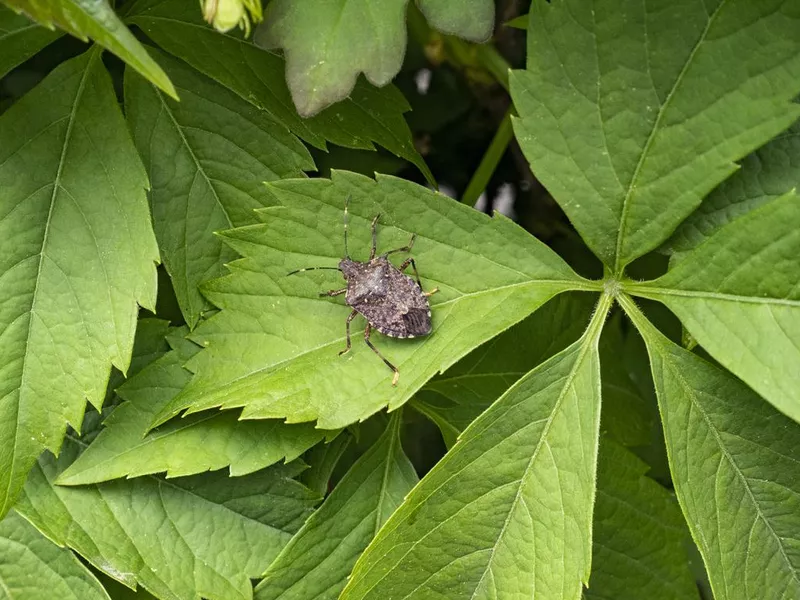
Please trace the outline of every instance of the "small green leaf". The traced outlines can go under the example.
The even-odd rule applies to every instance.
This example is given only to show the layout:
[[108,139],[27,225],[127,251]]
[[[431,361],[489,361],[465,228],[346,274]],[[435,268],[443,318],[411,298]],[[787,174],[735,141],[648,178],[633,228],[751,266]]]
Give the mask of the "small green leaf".
[[734,377],[669,341],[648,322],[629,298],[623,296],[620,301],[645,338],[657,391],[675,489],[693,536],[703,556],[716,600],[747,600],[800,597],[800,465],[796,457],[800,442],[800,427],[776,411]]
[[688,564],[687,546],[688,530],[674,497],[657,483],[645,475],[647,468],[645,464],[624,448],[607,438],[601,437],[597,474],[597,495],[594,512],[592,574],[585,596],[586,600],[640,600],[644,598],[655,600],[688,600],[700,598]]
[[678,254],[672,258],[673,262],[686,252],[696,247],[730,222],[800,186],[800,120],[784,133],[741,161],[741,169],[724,181],[705,198],[699,208],[688,217],[665,244],[665,249]]
[[[469,351],[534,311],[552,296],[569,289],[594,289],[594,285],[578,277],[556,254],[508,219],[489,217],[420,186],[390,176],[372,179],[346,172],[335,172],[333,179],[285,180],[268,185],[280,205],[258,212],[264,223],[225,232],[225,241],[246,258],[230,264],[232,274],[204,285],[204,294],[223,311],[199,326],[193,339],[207,348],[188,364],[196,375],[190,384],[161,414],[155,425],[191,406],[191,412],[217,407],[244,407],[243,419],[285,418],[292,422],[318,420],[322,429],[335,429],[363,419],[388,405],[391,410],[400,406],[435,373],[449,367]],[[357,337],[365,326],[361,317],[353,322],[354,348],[345,356],[337,355],[345,346],[345,320],[351,310],[340,298],[320,298],[319,291],[344,287],[340,273],[317,271],[286,276],[290,271],[311,266],[335,267],[343,256],[343,210],[345,198],[350,197],[350,249],[354,258],[364,260],[369,254],[371,219],[380,212],[379,251],[405,246],[414,232],[417,236],[413,253],[426,290],[438,286],[441,291],[431,297],[434,334],[414,340],[394,340],[375,333],[373,338],[383,354],[400,369],[400,384],[391,386],[392,371]]]
[[411,133],[402,114],[411,109],[402,94],[393,86],[377,89],[361,80],[357,83],[349,98],[309,119],[300,118],[294,106],[284,77],[285,65],[283,59],[244,40],[222,34],[208,27],[202,20],[196,6],[183,0],[140,0],[129,11],[127,19],[140,27],[165,50],[184,60],[196,69],[230,89],[252,104],[268,113],[302,139],[321,149],[326,149],[326,142],[350,148],[373,150],[376,143],[417,166],[431,184],[435,186],[435,180],[414,145]]
[[593,295],[582,293],[567,293],[558,295],[518,324],[474,350],[442,374],[431,379],[412,401],[412,406],[435,422],[440,429],[448,447],[452,447],[460,433],[518,379],[537,365],[575,341],[583,332],[596,299]]
[[384,434],[350,469],[321,507],[313,514],[270,566],[261,582],[255,590],[254,600],[335,600],[345,585],[347,577],[360,554],[418,481],[415,471],[402,449],[400,442],[401,411],[397,411],[393,416]]
[[46,27],[51,28],[55,25],[74,36],[85,41],[90,38],[100,45],[113,53],[173,98],[177,98],[176,92],[167,76],[123,23],[106,0],[66,0],[52,1],[30,0],[2,0],[10,7],[25,14]]
[[490,37],[492,33],[494,22],[495,4],[493,0],[417,0],[417,4],[420,10],[425,16],[430,26],[443,33],[457,36],[475,42],[486,42]]
[[210,307],[198,290],[200,282],[223,274],[223,264],[235,258],[235,253],[223,245],[213,232],[257,222],[254,209],[264,207],[267,194],[263,182],[288,177],[302,177],[304,170],[314,170],[314,163],[302,143],[279,123],[219,84],[205,77],[184,63],[158,51],[154,51],[181,95],[181,102],[172,101],[141,77],[128,69],[125,78],[125,97],[126,113],[136,145],[149,171],[154,227],[163,259],[183,314],[190,327],[194,327],[203,311]]
[[502,24],[505,26],[523,30],[527,31],[529,27],[529,14],[525,13],[527,14],[520,15]]
[[24,62],[62,34],[38,25],[23,15],[17,14],[5,5],[0,4],[0,77],[2,77],[18,65]]
[[291,461],[324,438],[335,433],[313,428],[312,424],[288,425],[275,420],[239,421],[238,414],[231,411],[197,415],[170,423],[145,436],[153,419],[186,384],[192,375],[181,366],[200,348],[182,339],[183,348],[165,355],[128,380],[117,392],[125,401],[105,420],[105,427],[94,441],[58,478],[58,485],[79,485],[161,472],[166,472],[168,477],[177,477],[230,467],[231,476],[238,476],[253,472],[281,460]]
[[67,422],[79,429],[87,399],[98,408],[103,402],[111,365],[125,372],[129,364],[139,304],[152,309],[155,303],[157,247],[151,226],[145,191],[147,179],[120,112],[109,75],[102,66],[99,47],[61,64],[35,88],[0,117],[0,256],[0,344],[3,368],[0,380],[0,457],[0,515],[5,514],[24,484],[27,473],[43,449],[58,450]]
[[249,579],[260,575],[302,524],[317,499],[309,490],[290,478],[298,473],[298,466],[276,466],[245,477],[231,478],[218,473],[171,480],[149,477],[76,488],[56,486],[53,482],[78,451],[78,445],[68,438],[57,462],[51,455],[44,455],[32,472],[17,509],[51,540],[74,549],[96,568],[129,586],[141,585],[159,598],[181,600],[248,600],[253,596]]
[[661,301],[677,315],[691,335],[717,360],[785,414],[800,422],[800,287],[797,283],[800,277],[800,198],[790,193],[736,219],[688,254],[662,277],[651,282],[625,284],[625,289],[634,294]]
[[[286,78],[294,103],[300,115],[308,117],[347,97],[353,89],[360,72],[375,86],[381,87],[391,82],[402,66],[406,45],[405,19],[407,0],[334,0],[319,4],[311,0],[275,0],[270,6],[265,23],[260,33],[259,44],[269,48],[283,48],[286,56]],[[491,34],[494,17],[494,0],[418,0],[419,7],[434,27],[446,33],[454,34],[475,41],[486,41]]]
[[80,562],[70,550],[58,547],[15,512],[11,510],[0,523],[0,597],[6,600],[41,600],[46,597],[61,600],[109,600],[109,596],[94,576]]
[[512,71],[511,90],[520,118],[515,121],[515,133],[536,177],[548,188],[595,254],[618,275],[629,262],[661,244],[715,186],[736,170],[734,162],[773,138],[799,117],[800,106],[790,102],[800,91],[800,18],[795,0],[731,1],[676,0],[666,5],[630,0],[535,0],[531,8],[528,41],[528,71]]
[[545,600],[578,597],[591,569],[591,530],[600,407],[599,336],[612,299],[604,294],[585,336],[520,379],[503,396],[466,429],[455,446],[420,482],[360,557],[341,599],[356,600],[395,597],[409,600],[434,597],[473,600],[524,597]]
[[336,0],[318,4],[307,0],[275,0],[270,7],[260,41],[266,47],[283,48],[286,58],[286,79],[299,115],[306,117],[313,116],[321,110],[347,97],[355,85],[358,75],[363,72],[371,84],[380,87],[390,83],[401,67],[406,46],[405,13],[407,0]]

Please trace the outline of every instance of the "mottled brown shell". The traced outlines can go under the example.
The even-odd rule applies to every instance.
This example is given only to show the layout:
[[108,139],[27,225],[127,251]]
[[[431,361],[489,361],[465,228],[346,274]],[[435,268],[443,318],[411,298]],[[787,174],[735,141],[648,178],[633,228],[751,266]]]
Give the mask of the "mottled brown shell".
[[365,317],[371,326],[387,336],[402,338],[410,338],[427,335],[431,332],[431,313],[428,300],[416,282],[398,269],[384,256],[379,256],[367,262],[361,262],[345,259],[339,265],[347,282],[346,303]]

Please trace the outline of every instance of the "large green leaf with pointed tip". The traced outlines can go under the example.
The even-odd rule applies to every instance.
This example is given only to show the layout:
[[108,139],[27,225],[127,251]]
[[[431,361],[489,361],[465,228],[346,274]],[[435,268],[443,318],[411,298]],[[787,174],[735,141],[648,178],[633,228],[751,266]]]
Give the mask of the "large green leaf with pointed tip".
[[98,581],[70,550],[59,547],[45,537],[15,512],[11,510],[0,523],[0,596],[5,600],[40,600],[44,598],[56,598],[60,600],[109,600],[109,596]]
[[282,464],[241,478],[229,478],[224,474],[208,474],[170,480],[152,477],[74,488],[55,485],[54,481],[79,452],[79,444],[68,438],[57,462],[51,455],[43,455],[27,482],[18,510],[51,540],[74,549],[96,568],[129,586],[141,585],[159,598],[173,600],[249,600],[253,595],[249,579],[260,575],[302,524],[317,498],[311,491],[292,479],[302,467]]
[[530,12],[527,71],[512,71],[511,90],[519,116],[515,121],[515,133],[536,177],[548,188],[595,254],[617,274],[627,263],[660,245],[717,184],[736,170],[736,161],[777,135],[800,115],[800,106],[790,102],[800,91],[800,8],[795,0],[713,0],[706,2],[691,0],[655,3],[632,0],[535,0]]
[[[332,180],[313,179],[275,182],[269,185],[277,206],[258,212],[263,223],[226,232],[223,237],[244,258],[231,264],[231,274],[204,286],[204,294],[223,310],[198,328],[193,338],[207,348],[187,365],[196,374],[189,386],[162,411],[157,425],[186,407],[193,412],[215,407],[244,407],[243,419],[285,418],[292,422],[317,420],[320,428],[333,429],[364,419],[385,406],[397,408],[438,371],[446,369],[472,349],[517,322],[560,291],[594,286],[577,276],[555,253],[510,221],[499,215],[491,218],[421,186],[390,177],[379,177],[377,181],[347,172],[335,172]],[[350,196],[350,250],[354,259],[368,259],[371,219],[381,212],[378,237],[381,252],[406,245],[412,233],[417,235],[413,251],[424,289],[440,288],[431,298],[433,333],[425,338],[396,340],[375,333],[372,339],[384,355],[400,369],[399,385],[392,387],[392,372],[360,339],[365,323],[361,317],[353,321],[354,348],[345,356],[337,355],[345,346],[345,321],[351,309],[339,298],[320,298],[320,291],[344,286],[340,273],[321,270],[287,276],[290,271],[309,266],[335,267],[343,254],[343,201]]]
[[52,41],[59,37],[60,33],[38,25],[23,15],[17,14],[9,8],[0,3],[0,77],[2,77],[12,69],[32,56]]
[[800,198],[791,192],[736,219],[682,258],[667,274],[651,282],[625,284],[632,293],[661,301],[675,313],[692,336],[715,358],[785,414],[800,422],[800,287],[798,283],[800,276]]
[[786,418],[731,375],[669,341],[646,320],[630,299],[623,298],[623,304],[645,338],[656,386],[675,489],[695,541],[704,559],[715,597],[719,600],[753,600],[767,598],[794,598],[800,596],[800,466],[796,452],[800,444],[800,426]]
[[302,139],[323,150],[328,142],[350,148],[371,149],[377,144],[416,165],[430,183],[434,183],[433,176],[414,145],[412,137],[403,115],[410,107],[400,92],[393,86],[377,89],[363,81],[358,83],[348,98],[309,119],[302,119],[293,105],[284,76],[285,64],[282,58],[245,40],[217,32],[204,23],[196,6],[181,0],[139,0],[128,11],[127,20],[140,27],[163,48],[236,93],[249,102],[268,113]]
[[256,600],[305,600],[309,598],[320,600],[335,600],[345,585],[347,577],[360,554],[418,481],[414,468],[404,453],[400,441],[401,410],[393,415],[385,432],[349,470],[320,508],[314,513],[271,565],[256,588],[254,596]]
[[138,150],[148,168],[151,184],[150,197],[155,231],[163,259],[183,314],[190,327],[194,327],[203,311],[210,307],[197,289],[201,282],[223,274],[223,265],[236,257],[213,232],[257,222],[254,209],[264,207],[267,194],[263,182],[282,178],[303,176],[303,170],[314,170],[313,161],[302,143],[281,124],[221,85],[202,75],[181,61],[154,51],[179,92],[182,101],[175,102],[134,72],[126,70],[125,83],[126,115]]
[[116,55],[172,97],[176,97],[176,93],[168,77],[148,53],[143,46],[121,21],[107,0],[2,0],[5,4],[47,27],[52,29],[54,25],[85,41],[90,38]]
[[104,428],[89,446],[58,478],[58,485],[79,485],[161,472],[166,472],[168,477],[178,477],[229,467],[231,475],[238,476],[253,472],[281,460],[291,461],[327,436],[334,436],[335,432],[316,429],[310,424],[289,425],[275,420],[239,421],[237,411],[196,415],[171,422],[146,435],[153,419],[188,382],[191,375],[183,366],[200,348],[178,336],[170,340],[176,349],[156,360],[118,388],[118,395],[125,400],[104,422]]
[[354,600],[400,597],[410,600],[437,597],[455,599],[536,598],[546,600],[578,597],[591,572],[591,530],[600,410],[600,374],[598,340],[611,300],[604,295],[583,337],[523,377],[463,432],[456,444],[409,495],[359,559],[341,599]]
[[102,404],[112,364],[124,372],[130,360],[138,305],[153,308],[155,300],[157,249],[150,222],[145,191],[147,179],[120,112],[109,77],[101,62],[99,47],[62,64],[0,118],[0,352],[0,515],[8,510],[23,485],[28,471],[44,448],[58,451],[67,423],[79,428],[87,399],[95,406]]

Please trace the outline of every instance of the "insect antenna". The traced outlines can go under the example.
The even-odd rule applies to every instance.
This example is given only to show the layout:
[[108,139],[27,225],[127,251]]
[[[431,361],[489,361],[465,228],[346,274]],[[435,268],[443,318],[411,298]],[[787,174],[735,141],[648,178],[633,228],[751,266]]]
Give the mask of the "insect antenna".
[[344,222],[344,240],[345,258],[350,259],[348,248],[348,218],[349,214],[348,212],[349,204],[351,196],[349,195],[345,199],[344,216],[343,218]]
[[340,269],[336,267],[318,266],[320,267],[312,267],[304,268],[292,271],[286,274],[288,276],[293,275],[299,273],[307,271],[316,270],[335,270],[339,271]]

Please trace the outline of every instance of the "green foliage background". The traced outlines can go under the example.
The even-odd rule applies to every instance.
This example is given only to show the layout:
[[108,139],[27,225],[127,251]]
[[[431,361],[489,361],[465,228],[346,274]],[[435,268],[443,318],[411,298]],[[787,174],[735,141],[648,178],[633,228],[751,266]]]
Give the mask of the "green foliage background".
[[[800,3],[795,0],[551,0],[346,1],[272,0],[252,38],[207,26],[196,3],[168,0],[122,2],[2,0],[0,25],[0,598],[328,599],[800,599],[800,201],[794,191],[800,180]],[[349,197],[349,246],[354,259],[366,259],[375,214],[381,251],[404,245],[415,234],[413,254],[430,298],[435,331],[421,340],[373,339],[401,373],[399,383],[355,333],[352,352],[339,358],[349,306],[318,292],[341,287],[341,277],[327,269],[286,277],[306,266],[335,267],[342,256],[344,199]]]

